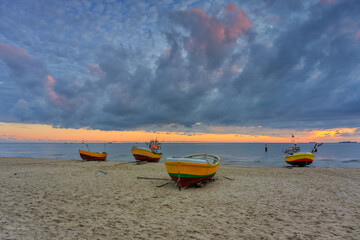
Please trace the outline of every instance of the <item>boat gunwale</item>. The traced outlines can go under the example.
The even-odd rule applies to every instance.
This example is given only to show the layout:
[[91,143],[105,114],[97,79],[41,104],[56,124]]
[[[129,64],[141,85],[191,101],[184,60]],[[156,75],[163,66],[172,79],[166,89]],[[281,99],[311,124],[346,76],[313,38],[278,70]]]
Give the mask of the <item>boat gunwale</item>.
[[291,154],[287,154],[283,157],[287,158],[290,157],[297,157],[301,155],[305,156],[309,156],[313,157],[316,156],[312,153],[308,152],[299,152]]
[[155,155],[159,155],[162,154],[160,155],[164,154],[160,152],[156,153],[155,153],[148,148],[144,147],[133,146],[131,150],[133,150],[137,149],[146,151],[150,153],[157,154]]
[[[197,166],[199,166],[199,164],[207,165],[211,165],[214,166],[219,164],[221,160],[221,158],[220,157],[216,155],[206,154],[191,154],[193,155],[189,155],[180,157],[169,157],[163,162],[166,164],[172,163],[177,164],[181,164],[179,163]],[[212,159],[208,160],[210,159],[207,159],[208,155],[210,157],[212,157]],[[211,160],[213,161],[213,163],[210,163]],[[203,157],[201,158],[195,158],[197,157]]]

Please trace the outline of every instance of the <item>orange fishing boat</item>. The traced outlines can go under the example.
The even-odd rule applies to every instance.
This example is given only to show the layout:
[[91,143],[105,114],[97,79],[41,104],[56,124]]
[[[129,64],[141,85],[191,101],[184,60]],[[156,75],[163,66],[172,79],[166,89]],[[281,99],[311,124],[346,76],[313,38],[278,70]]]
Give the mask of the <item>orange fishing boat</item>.
[[83,160],[92,161],[106,161],[106,160],[108,153],[104,152],[100,153],[98,152],[94,152],[86,151],[79,149],[79,151],[80,155]]
[[162,156],[162,153],[160,152],[161,148],[161,143],[156,140],[152,140],[148,143],[148,147],[147,148],[134,146],[132,147],[131,151],[134,157],[137,161],[157,162],[158,162]]

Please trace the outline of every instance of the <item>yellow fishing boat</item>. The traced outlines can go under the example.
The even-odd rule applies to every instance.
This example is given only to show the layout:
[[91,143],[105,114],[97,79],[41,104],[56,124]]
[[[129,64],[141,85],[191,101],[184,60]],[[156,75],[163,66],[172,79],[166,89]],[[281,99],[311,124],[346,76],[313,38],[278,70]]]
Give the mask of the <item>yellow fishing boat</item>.
[[314,156],[314,154],[313,153],[305,152],[297,152],[299,153],[288,154],[284,156],[285,160],[288,164],[299,166],[304,166],[309,165],[313,162]]
[[179,189],[202,182],[209,179],[213,177],[217,171],[219,164],[221,160],[218,156],[206,154],[197,154],[181,157],[169,157],[164,161],[167,171],[169,175],[175,182],[179,188]]
[[304,166],[309,165],[313,162],[314,156],[314,152],[317,152],[317,147],[321,147],[322,143],[319,144],[315,143],[315,145],[311,153],[309,152],[301,152],[301,148],[295,142],[295,138],[293,134],[291,137],[291,141],[293,145],[283,150],[283,153],[286,153],[284,157],[286,162],[287,163],[291,165],[303,167]]
[[148,147],[147,148],[134,146],[132,147],[131,151],[134,157],[137,161],[157,162],[158,162],[162,156],[162,153],[160,152],[161,148],[161,143],[156,140],[152,140],[148,143]]
[[83,160],[94,161],[105,161],[107,157],[108,153],[104,152],[100,153],[98,152],[94,152],[86,151],[79,149],[79,151],[80,155]]

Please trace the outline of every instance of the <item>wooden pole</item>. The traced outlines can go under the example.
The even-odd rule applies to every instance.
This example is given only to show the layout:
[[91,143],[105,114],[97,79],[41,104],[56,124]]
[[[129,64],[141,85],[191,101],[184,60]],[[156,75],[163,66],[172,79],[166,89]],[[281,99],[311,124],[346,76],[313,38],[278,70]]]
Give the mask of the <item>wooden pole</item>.
[[159,178],[145,177],[137,177],[137,179],[142,179],[157,180],[170,180],[167,178]]

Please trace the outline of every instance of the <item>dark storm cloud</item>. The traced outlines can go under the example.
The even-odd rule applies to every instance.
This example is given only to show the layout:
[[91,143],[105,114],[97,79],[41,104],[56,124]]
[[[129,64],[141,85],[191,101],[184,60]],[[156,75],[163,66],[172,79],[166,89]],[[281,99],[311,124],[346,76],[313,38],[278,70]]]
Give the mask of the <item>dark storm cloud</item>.
[[[144,29],[131,36],[123,31],[120,39],[130,38],[135,44],[122,44],[112,39],[118,39],[116,26],[128,24],[123,18],[108,25],[102,15],[108,9],[96,4],[89,5],[87,11],[96,9],[97,14],[73,14],[67,19],[57,17],[78,7],[49,11],[54,17],[53,26],[61,27],[60,34],[53,31],[41,34],[48,41],[53,41],[55,45],[45,45],[43,55],[39,47],[33,48],[33,55],[18,46],[33,46],[37,44],[34,39],[16,40],[19,35],[4,24],[0,26],[10,32],[11,39],[0,35],[0,58],[4,64],[0,67],[9,71],[8,79],[0,87],[1,92],[5,91],[3,85],[12,86],[11,100],[2,109],[1,121],[37,122],[72,128],[86,127],[105,130],[146,128],[156,125],[182,125],[188,127],[200,122],[210,125],[265,126],[276,128],[306,128],[359,127],[360,111],[360,98],[358,94],[360,87],[360,19],[360,5],[353,1],[258,1],[257,4],[245,3],[242,9],[231,2],[207,12],[201,6],[185,10],[169,11],[162,17],[162,36],[157,35],[160,31]],[[146,5],[132,10],[138,16],[132,24],[155,20],[153,15],[145,20],[140,19],[147,9]],[[167,47],[155,49],[160,38]],[[58,64],[51,64],[50,50]],[[46,27],[41,22],[35,21],[39,29]],[[153,6],[150,12],[160,11],[158,6]],[[95,35],[92,28],[101,33]],[[15,83],[19,91],[13,90]],[[67,21],[66,28],[61,21]],[[20,43],[14,46],[10,41]]]
[[[39,102],[45,102],[39,97],[44,96],[44,86],[45,77],[47,72],[43,63],[28,55],[28,53],[22,49],[2,43],[0,43],[0,57],[10,70],[9,72],[10,76],[9,76],[15,83],[8,81],[4,82],[5,95],[8,91],[13,92],[15,87],[18,89],[17,94],[13,93],[15,97],[20,97],[20,99],[7,96],[10,98],[4,98],[3,104],[4,103],[11,106],[11,102],[14,104],[11,109],[7,109],[8,113],[15,115],[10,117],[11,120],[17,117],[21,120],[30,120],[33,116],[33,112],[29,108],[30,105],[34,105],[37,110],[39,106]],[[5,120],[10,115],[2,115],[1,118]],[[27,102],[25,99],[31,99],[31,102]],[[41,114],[41,110],[35,114]]]
[[[314,6],[311,10],[309,17],[305,21],[298,23],[293,23],[290,29],[280,35],[274,40],[274,44],[270,49],[256,44],[250,44],[250,56],[249,61],[243,72],[233,83],[235,93],[253,102],[245,105],[248,107],[247,115],[240,117],[249,121],[273,127],[293,127],[297,124],[303,127],[327,127],[358,126],[357,120],[360,116],[360,98],[355,96],[359,88],[359,79],[356,75],[359,71],[360,54],[359,41],[355,38],[355,33],[359,27],[359,22],[356,17],[360,12],[360,6],[351,0],[328,6]],[[262,120],[270,116],[269,122]]]

